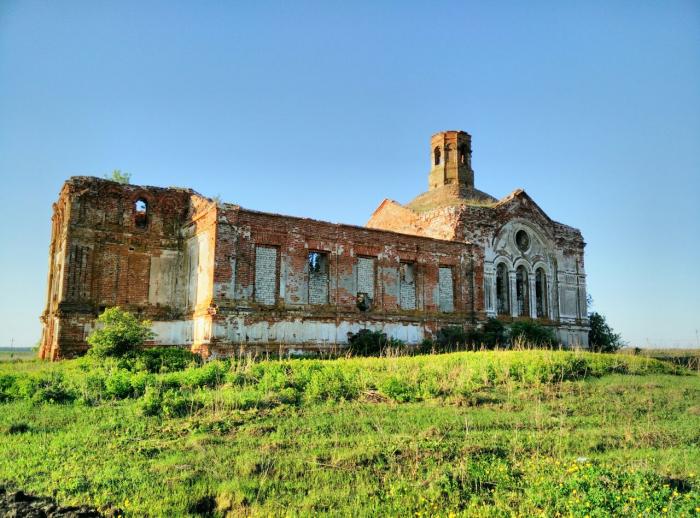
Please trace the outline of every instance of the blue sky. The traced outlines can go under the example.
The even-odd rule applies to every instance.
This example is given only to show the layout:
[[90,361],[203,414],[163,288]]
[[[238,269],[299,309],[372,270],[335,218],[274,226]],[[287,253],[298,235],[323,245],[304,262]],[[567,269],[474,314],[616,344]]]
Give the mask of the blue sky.
[[430,134],[445,129],[462,129],[472,134],[477,187],[499,198],[522,186],[552,218],[581,229],[586,241],[586,269],[594,306],[633,345],[695,345],[700,320],[700,5],[697,1],[475,2],[285,2],[0,1],[0,238],[0,345],[33,345],[41,335],[38,317],[44,305],[51,209],[63,181],[71,175],[103,175],[118,168],[133,174],[133,183],[186,186],[249,208],[362,225],[385,196],[404,203],[427,188]]

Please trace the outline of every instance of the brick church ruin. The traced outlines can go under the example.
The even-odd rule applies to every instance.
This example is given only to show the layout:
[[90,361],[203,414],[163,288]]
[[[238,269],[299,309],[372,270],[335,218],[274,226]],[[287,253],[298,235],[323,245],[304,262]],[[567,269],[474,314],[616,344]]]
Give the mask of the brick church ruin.
[[477,327],[492,316],[503,320],[534,319],[554,328],[563,344],[587,346],[587,320],[583,238],[579,230],[554,221],[520,188],[499,200],[475,188],[470,134],[460,131],[444,131],[431,137],[429,189],[405,205],[385,199],[362,227],[254,211],[207,198],[189,189],[127,185],[92,177],[71,177],[63,186],[53,210],[46,309],[40,318],[43,324],[40,357],[47,359],[68,358],[87,351],[86,339],[103,309],[118,305],[153,321],[154,344],[187,346],[205,355],[232,354],[242,349],[317,350],[347,344],[348,336],[364,328],[379,330],[413,345],[445,326]]

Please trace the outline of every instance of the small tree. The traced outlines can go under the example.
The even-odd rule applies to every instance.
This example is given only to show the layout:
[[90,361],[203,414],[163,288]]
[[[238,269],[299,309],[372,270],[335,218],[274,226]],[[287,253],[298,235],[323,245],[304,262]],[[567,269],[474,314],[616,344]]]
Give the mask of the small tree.
[[598,352],[616,352],[623,344],[621,334],[615,332],[607,323],[604,316],[596,312],[592,312],[589,316],[590,329],[589,334],[589,346],[591,350]]
[[102,325],[88,336],[87,341],[91,346],[89,354],[99,357],[120,357],[143,345],[146,340],[152,339],[155,335],[151,330],[151,322],[147,320],[139,321],[133,314],[118,307],[107,308],[98,318],[97,322]]
[[113,170],[111,174],[105,176],[105,178],[122,184],[130,184],[131,174],[126,172],[121,172],[123,171],[117,169]]

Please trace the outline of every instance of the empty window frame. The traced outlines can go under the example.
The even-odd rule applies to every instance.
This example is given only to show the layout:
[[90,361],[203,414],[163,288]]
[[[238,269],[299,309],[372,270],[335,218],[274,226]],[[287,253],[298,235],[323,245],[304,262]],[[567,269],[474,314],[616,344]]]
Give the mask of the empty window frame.
[[516,270],[516,293],[518,316],[529,316],[529,283],[528,274],[524,266],[520,265]]
[[308,296],[309,304],[319,305],[328,304],[329,261],[327,252],[309,252],[307,261],[308,271]]
[[452,312],[454,309],[454,304],[453,295],[454,291],[453,286],[453,271],[451,267],[440,267],[439,270],[438,282],[439,292],[439,310],[443,312]]
[[434,147],[434,165],[440,165],[441,161],[441,151],[439,146]]
[[255,301],[261,304],[268,305],[274,305],[276,302],[277,280],[277,257],[278,251],[276,247],[266,246],[256,246],[255,255]]
[[536,306],[536,314],[538,318],[544,318],[548,316],[547,295],[547,281],[545,272],[543,268],[537,268],[535,275],[535,284]]
[[134,202],[134,223],[137,228],[146,228],[148,224],[148,203],[144,198],[140,198]]
[[416,285],[415,264],[411,263],[401,263],[400,268],[400,308],[408,310],[414,310],[416,307]]
[[466,163],[466,159],[467,149],[466,145],[462,144],[463,145],[460,145],[458,149],[459,159],[459,164],[461,165],[465,165]]
[[510,315],[510,298],[509,277],[507,267],[503,262],[497,265],[496,274],[496,286],[497,308],[497,314],[502,315]]

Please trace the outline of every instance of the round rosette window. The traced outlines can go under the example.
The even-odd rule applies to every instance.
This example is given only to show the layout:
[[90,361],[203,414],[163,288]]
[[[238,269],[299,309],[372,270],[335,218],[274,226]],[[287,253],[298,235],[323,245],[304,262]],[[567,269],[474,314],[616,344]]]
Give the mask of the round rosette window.
[[524,230],[519,230],[516,234],[515,239],[517,247],[520,251],[524,252],[529,249],[530,243],[530,239],[528,233]]

